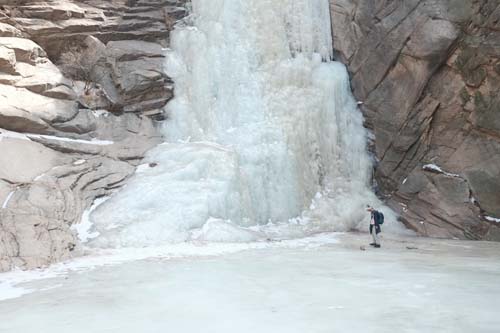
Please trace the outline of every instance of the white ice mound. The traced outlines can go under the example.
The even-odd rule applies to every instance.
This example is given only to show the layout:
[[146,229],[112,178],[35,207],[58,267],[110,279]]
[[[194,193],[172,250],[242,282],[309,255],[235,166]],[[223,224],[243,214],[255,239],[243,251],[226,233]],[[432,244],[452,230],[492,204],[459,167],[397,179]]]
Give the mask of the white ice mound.
[[195,230],[192,235],[192,240],[210,242],[239,242],[237,243],[252,242],[261,240],[265,237],[263,233],[238,226],[231,222],[213,218],[209,218],[200,230]]
[[238,165],[235,153],[215,144],[207,143],[173,144],[165,143],[150,151],[146,159],[152,165],[141,168],[141,172],[135,174],[125,188],[104,204],[92,215],[95,227],[100,233],[100,237],[90,244],[108,247],[158,245],[171,241],[177,242],[187,240],[191,229],[201,228],[210,216],[223,216],[235,220],[240,220],[242,215],[242,203]]
[[260,235],[299,237],[313,232],[354,229],[368,216],[364,209],[367,202],[376,205],[377,200],[369,188],[371,163],[366,150],[366,135],[361,114],[351,94],[347,71],[342,64],[331,61],[332,43],[328,0],[286,0],[280,1],[258,0],[193,0],[192,26],[178,27],[171,35],[171,49],[167,54],[166,71],[175,81],[175,97],[166,108],[168,119],[164,128],[166,143],[149,152],[145,162],[158,164],[153,168],[141,168],[124,189],[94,212],[92,218],[100,235],[92,244],[105,247],[154,245],[191,239],[195,233],[206,240],[219,241],[251,240],[255,234],[242,232],[241,228],[256,225],[263,226]]

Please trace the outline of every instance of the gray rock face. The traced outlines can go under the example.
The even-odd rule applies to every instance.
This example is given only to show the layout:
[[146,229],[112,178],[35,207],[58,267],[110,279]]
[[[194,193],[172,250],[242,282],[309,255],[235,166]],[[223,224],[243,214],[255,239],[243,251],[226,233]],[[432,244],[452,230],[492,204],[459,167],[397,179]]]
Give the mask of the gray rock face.
[[[76,102],[71,97],[71,82],[62,75],[57,67],[47,58],[44,50],[36,43],[26,38],[8,37],[0,37],[0,127],[9,130],[36,133],[51,133],[51,123],[67,121],[75,116],[78,110]],[[58,91],[63,91],[64,88],[68,91],[66,95],[54,93]]]
[[[88,1],[51,0],[47,1],[15,1],[7,2],[0,11],[6,17],[0,21],[0,36],[24,36],[26,42],[35,43],[48,53],[48,59],[57,65],[62,54],[76,46],[84,50],[106,49],[101,65],[95,75],[94,81],[99,84],[105,99],[99,103],[82,103],[88,107],[104,107],[115,111],[156,113],[172,96],[172,86],[162,70],[163,59],[162,48],[168,46],[169,32],[176,21],[186,15],[185,0],[131,1],[127,0],[105,1]],[[48,92],[52,96],[60,96],[61,87],[55,92]],[[0,65],[3,57],[0,49]],[[16,53],[19,62],[21,56]]]
[[107,94],[111,96],[115,96],[114,104],[126,112],[148,111],[160,109],[165,105],[167,101],[173,97],[173,85],[171,80],[165,74],[163,70],[163,64],[164,60],[163,49],[160,44],[149,42],[136,40],[132,41],[111,41],[106,45],[107,63],[106,69],[107,73],[107,77],[111,78],[112,85],[106,84],[105,78],[102,82]]
[[[184,0],[110,0],[52,0],[38,1],[4,0],[0,9],[0,164],[0,271],[15,267],[28,268],[43,266],[78,254],[80,245],[70,227],[80,222],[83,213],[96,198],[109,195],[123,185],[147,150],[161,141],[155,121],[147,116],[162,116],[159,111],[172,96],[171,81],[162,72],[162,48],[168,46],[168,36],[174,22],[185,15]],[[498,116],[500,79],[499,39],[500,5],[494,0],[467,2],[456,0],[415,0],[393,1],[331,0],[334,43],[338,57],[349,66],[355,95],[363,102],[366,124],[376,135],[374,153],[378,160],[376,178],[381,192],[407,225],[422,234],[432,236],[500,240],[500,225],[486,220],[485,216],[500,216],[500,125]],[[103,53],[94,81],[94,87],[87,95],[83,94],[83,83],[65,78],[57,66],[61,54],[74,44],[85,50],[101,49]],[[436,163],[440,168],[425,166]]]
[[[500,224],[486,220],[485,216],[500,217],[500,102],[498,93],[500,86],[500,4],[494,0],[469,1],[449,0],[414,0],[394,1],[330,0],[335,50],[340,60],[346,63],[352,76],[352,85],[355,96],[363,103],[362,110],[366,119],[366,126],[374,132],[376,138],[373,150],[377,160],[375,176],[381,195],[386,197],[388,204],[398,212],[406,225],[424,235],[439,237],[500,240]],[[428,164],[435,164],[442,169],[424,167]]]
[[[109,195],[124,184],[125,180],[133,173],[136,165],[147,150],[158,144],[161,140],[152,121],[148,118],[130,114],[118,117],[106,112],[99,115],[82,109],[79,113],[89,113],[83,125],[85,134],[76,136],[76,132],[67,132],[80,139],[17,133],[0,130],[0,208],[0,268],[4,270],[14,267],[38,267],[70,257],[79,247],[75,235],[69,230],[70,226],[80,221],[83,211],[88,208],[95,198]],[[75,119],[70,126],[78,128],[78,123]]]
[[15,73],[15,69],[16,61],[15,53],[13,50],[2,45],[0,45],[0,67],[4,73],[13,74]]
[[[0,272],[14,267],[27,268],[41,267],[80,254],[80,243],[71,227],[79,223],[85,210],[98,198],[110,195],[124,184],[147,151],[162,141],[158,129],[158,123],[148,116],[158,116],[159,111],[172,96],[172,87],[162,70],[163,48],[168,45],[168,34],[174,22],[185,14],[184,1],[65,1],[27,1],[8,0],[0,9]],[[99,49],[103,52],[97,69],[102,75],[95,75],[94,87],[85,95],[82,82],[72,80],[64,76],[58,66],[58,58],[67,48],[76,45],[85,51]]]
[[22,35],[20,31],[14,27],[8,24],[2,23],[0,23],[0,37],[21,37]]

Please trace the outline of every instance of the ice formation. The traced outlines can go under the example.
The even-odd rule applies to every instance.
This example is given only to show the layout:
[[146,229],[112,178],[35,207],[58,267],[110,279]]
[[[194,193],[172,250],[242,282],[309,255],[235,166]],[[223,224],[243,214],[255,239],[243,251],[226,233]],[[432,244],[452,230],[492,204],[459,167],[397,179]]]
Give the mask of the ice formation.
[[[90,218],[90,214],[100,205],[109,199],[109,197],[100,197],[95,200],[89,209],[88,209],[83,212],[81,221],[77,224],[73,224],[70,229],[73,230],[78,238],[82,243],[86,243],[90,240],[99,236],[99,232],[95,231],[91,232],[93,226]],[[85,162],[85,160],[78,160],[72,164],[74,164],[81,161]]]
[[366,203],[376,204],[376,198],[369,189],[370,159],[366,151],[366,134],[356,102],[351,95],[347,71],[342,64],[332,61],[332,43],[328,0],[210,0],[192,0],[192,14],[185,24],[177,27],[171,36],[171,50],[167,51],[166,73],[175,80],[175,98],[165,107],[169,118],[163,130],[167,142],[149,152],[145,161],[155,167],[141,167],[124,189],[94,212],[92,218],[100,235],[92,244],[105,247],[144,246],[195,239],[210,241],[250,241],[255,239],[298,237],[319,231],[348,230],[357,227],[366,214],[364,207]]

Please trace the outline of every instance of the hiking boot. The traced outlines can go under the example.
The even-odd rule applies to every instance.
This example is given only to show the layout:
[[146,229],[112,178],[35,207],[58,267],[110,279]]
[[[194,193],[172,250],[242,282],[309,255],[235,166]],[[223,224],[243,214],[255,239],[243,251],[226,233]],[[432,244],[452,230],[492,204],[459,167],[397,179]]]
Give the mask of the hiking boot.
[[378,244],[375,244],[374,246],[375,248],[379,248],[382,246]]

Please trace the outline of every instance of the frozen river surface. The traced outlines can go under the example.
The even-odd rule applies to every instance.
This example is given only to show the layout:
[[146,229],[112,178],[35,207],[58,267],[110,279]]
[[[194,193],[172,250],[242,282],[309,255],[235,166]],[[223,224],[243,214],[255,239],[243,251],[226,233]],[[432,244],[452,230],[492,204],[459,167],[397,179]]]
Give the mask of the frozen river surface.
[[32,293],[0,302],[0,332],[32,333],[129,332],[239,332],[308,333],[329,332],[500,332],[500,244],[479,242],[441,241],[425,239],[385,239],[383,249],[359,248],[368,238],[364,235],[335,235],[336,242],[328,242],[323,245],[315,244],[254,249],[230,254],[169,259],[158,257],[70,272],[60,276],[23,283],[23,287],[31,289]]

